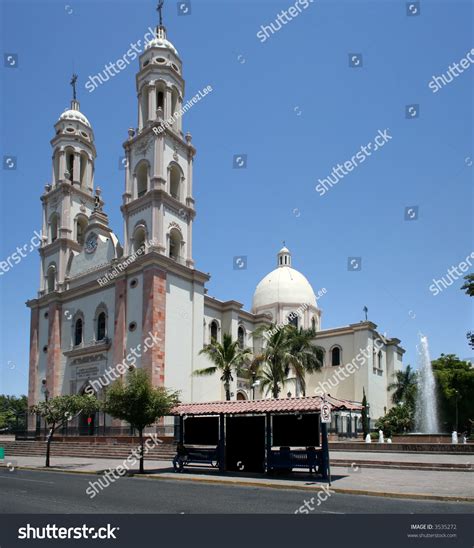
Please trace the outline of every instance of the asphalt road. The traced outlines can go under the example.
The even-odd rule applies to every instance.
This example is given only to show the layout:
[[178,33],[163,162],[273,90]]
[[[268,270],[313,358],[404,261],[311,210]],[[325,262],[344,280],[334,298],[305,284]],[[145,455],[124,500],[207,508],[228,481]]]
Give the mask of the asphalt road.
[[[121,478],[100,492],[92,500],[86,492],[90,481],[98,481],[99,475],[20,470],[13,472],[2,470],[0,474],[0,513],[53,513],[80,514],[85,513],[190,514],[228,513],[233,514],[268,514],[277,513],[292,514],[317,493],[295,490],[206,484],[182,480],[160,480],[141,478]],[[312,504],[312,513],[400,513],[474,513],[474,504],[465,503],[400,499],[333,493],[317,506],[317,497]]]

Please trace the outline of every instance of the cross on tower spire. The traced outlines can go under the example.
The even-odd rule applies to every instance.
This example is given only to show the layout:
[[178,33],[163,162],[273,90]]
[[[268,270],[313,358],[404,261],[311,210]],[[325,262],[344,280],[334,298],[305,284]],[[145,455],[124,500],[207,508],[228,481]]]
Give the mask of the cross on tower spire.
[[164,0],[159,0],[157,7],[158,8],[156,8],[159,14],[159,27],[162,27],[163,25],[162,11],[164,3]]
[[77,74],[73,73],[70,83],[73,89],[73,98],[71,102],[71,109],[79,111],[80,109],[79,102],[77,101],[76,88],[76,83],[78,78]]
[[75,101],[77,100],[76,93],[76,86],[77,78],[78,78],[77,74],[73,73],[70,83],[73,89],[73,101]]

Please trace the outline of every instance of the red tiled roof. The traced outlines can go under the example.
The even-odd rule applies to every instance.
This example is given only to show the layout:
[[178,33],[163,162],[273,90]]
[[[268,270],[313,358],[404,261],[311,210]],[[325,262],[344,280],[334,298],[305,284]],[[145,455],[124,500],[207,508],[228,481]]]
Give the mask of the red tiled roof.
[[[320,410],[323,399],[320,395],[310,397],[273,399],[253,400],[222,401],[212,402],[190,403],[181,403],[172,410],[171,415],[205,415],[228,414],[265,413],[306,412],[315,412]],[[362,405],[356,402],[338,399],[330,396],[326,396],[326,402],[330,404],[333,410],[349,410],[358,411],[362,409]]]

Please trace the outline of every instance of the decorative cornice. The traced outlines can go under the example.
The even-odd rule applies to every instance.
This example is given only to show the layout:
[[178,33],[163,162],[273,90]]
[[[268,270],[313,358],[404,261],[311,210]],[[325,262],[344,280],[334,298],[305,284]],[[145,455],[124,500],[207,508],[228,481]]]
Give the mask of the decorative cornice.
[[180,211],[183,210],[194,220],[196,213],[193,207],[191,207],[173,197],[163,189],[152,189],[142,196],[141,197],[121,205],[121,210],[123,213],[128,215],[135,214],[150,206],[150,201],[152,204],[158,204],[162,203],[178,215],[180,215]]
[[76,194],[91,202],[92,206],[94,205],[94,198],[93,194],[86,192],[77,186],[73,186],[70,182],[65,182],[64,180],[60,180],[56,185],[52,186],[50,191],[43,193],[40,198],[42,202],[43,201],[49,200],[62,191],[63,193],[68,194]]
[[95,353],[100,352],[108,351],[111,346],[111,340],[107,338],[102,341],[99,341],[87,344],[87,345],[71,349],[67,351],[63,351],[64,356],[69,358],[91,354]]

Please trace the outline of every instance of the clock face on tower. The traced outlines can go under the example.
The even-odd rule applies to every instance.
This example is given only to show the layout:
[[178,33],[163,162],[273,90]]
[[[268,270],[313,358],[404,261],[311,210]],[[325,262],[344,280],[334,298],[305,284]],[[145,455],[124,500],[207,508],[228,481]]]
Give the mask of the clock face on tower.
[[86,253],[92,253],[96,250],[98,237],[96,233],[92,232],[88,235],[88,236],[85,243],[85,249]]

